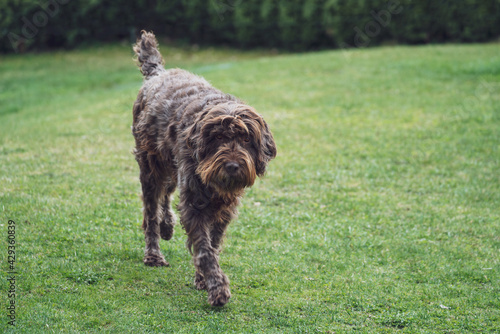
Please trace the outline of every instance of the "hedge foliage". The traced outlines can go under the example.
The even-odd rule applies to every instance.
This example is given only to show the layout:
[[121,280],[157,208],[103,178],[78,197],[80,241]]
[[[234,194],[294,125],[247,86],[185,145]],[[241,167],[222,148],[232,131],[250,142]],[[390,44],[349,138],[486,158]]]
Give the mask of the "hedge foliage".
[[189,43],[214,44],[225,44],[241,47],[272,47],[299,50],[327,47],[359,47],[379,44],[385,41],[400,43],[469,42],[480,42],[500,37],[500,0],[288,0],[114,0],[0,0],[0,51],[8,52],[55,47],[71,47],[85,43],[134,38],[141,29],[153,30],[158,34]]

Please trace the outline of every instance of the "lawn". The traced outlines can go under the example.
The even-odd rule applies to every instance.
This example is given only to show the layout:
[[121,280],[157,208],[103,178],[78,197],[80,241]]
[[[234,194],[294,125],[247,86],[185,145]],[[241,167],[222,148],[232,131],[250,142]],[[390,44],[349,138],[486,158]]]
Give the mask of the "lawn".
[[[2,270],[0,332],[226,333],[341,333],[346,331],[424,333],[500,333],[500,44],[376,48],[286,55],[214,49],[191,50],[163,47],[167,65],[186,68],[207,78],[220,89],[239,96],[261,112],[272,129],[278,146],[278,157],[270,163],[267,175],[248,190],[240,208],[240,217],[230,225],[220,264],[231,281],[232,299],[223,309],[209,306],[206,292],[193,288],[194,270],[185,242],[184,230],[177,224],[173,240],[160,243],[170,268],[144,267],[139,171],[132,153],[131,108],[143,78],[133,63],[130,45],[118,45],[74,51],[0,57],[0,230],[4,241],[0,255]],[[7,254],[9,220],[15,221],[15,298],[8,298],[10,271]],[[16,327],[8,325],[7,306],[14,299],[16,308]]]

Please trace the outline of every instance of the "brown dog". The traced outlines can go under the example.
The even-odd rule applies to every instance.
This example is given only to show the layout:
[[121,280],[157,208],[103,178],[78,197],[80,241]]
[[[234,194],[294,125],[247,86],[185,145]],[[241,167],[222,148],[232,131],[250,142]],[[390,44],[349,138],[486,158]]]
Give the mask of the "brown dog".
[[136,141],[135,156],[140,168],[140,179],[142,186],[144,209],[143,225],[146,242],[144,264],[151,266],[168,266],[159,248],[159,237],[168,240],[172,237],[175,220],[170,204],[172,194],[178,186],[180,191],[180,202],[178,206],[182,223],[188,237],[187,245],[192,253],[196,271],[195,282],[197,289],[207,289],[209,304],[220,307],[229,301],[230,294],[228,277],[221,270],[218,261],[218,254],[226,228],[230,222],[237,214],[237,206],[245,188],[253,185],[256,177],[264,174],[268,162],[276,156],[276,147],[271,133],[265,121],[254,109],[233,96],[225,94],[211,86],[205,79],[180,69],[165,70],[155,37],[152,33],[143,32],[134,48],[139,66],[145,79],[133,108],[133,124],[132,131]]

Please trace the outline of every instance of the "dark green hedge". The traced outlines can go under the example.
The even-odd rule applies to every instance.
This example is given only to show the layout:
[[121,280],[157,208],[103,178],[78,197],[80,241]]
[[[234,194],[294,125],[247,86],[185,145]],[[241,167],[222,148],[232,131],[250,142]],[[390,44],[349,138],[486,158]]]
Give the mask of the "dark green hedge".
[[380,0],[171,0],[167,1],[145,0],[0,0],[0,51],[8,52],[55,47],[71,47],[86,43],[124,39],[133,39],[141,29],[152,30],[159,34],[190,43],[213,44],[226,44],[242,47],[272,47],[299,50],[328,47],[361,47],[380,44],[385,41],[401,43],[468,42],[482,42],[500,37],[500,0],[396,0],[392,1]]

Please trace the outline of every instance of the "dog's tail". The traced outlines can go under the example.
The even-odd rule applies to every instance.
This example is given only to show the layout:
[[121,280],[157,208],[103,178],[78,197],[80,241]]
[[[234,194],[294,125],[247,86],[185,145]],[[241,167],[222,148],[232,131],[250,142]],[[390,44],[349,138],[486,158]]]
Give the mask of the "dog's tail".
[[147,32],[143,30],[141,33],[141,36],[133,47],[134,52],[137,56],[137,64],[141,71],[143,75],[146,79],[157,75],[165,70],[163,66],[164,62],[162,57],[158,49],[158,43],[155,36],[152,32]]

